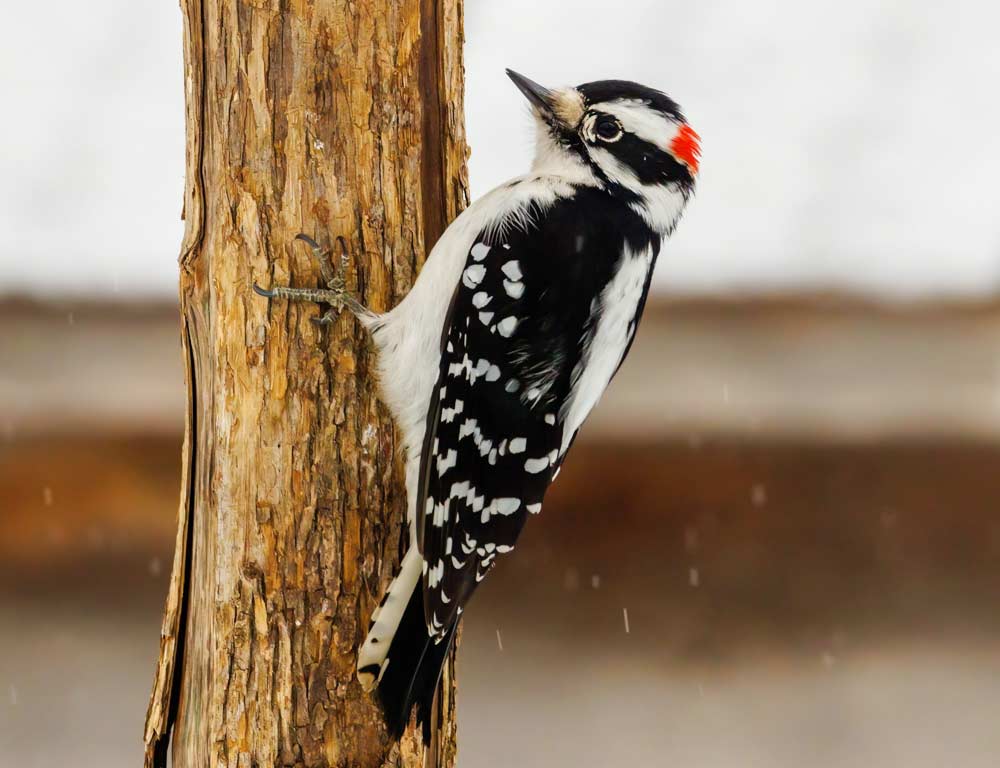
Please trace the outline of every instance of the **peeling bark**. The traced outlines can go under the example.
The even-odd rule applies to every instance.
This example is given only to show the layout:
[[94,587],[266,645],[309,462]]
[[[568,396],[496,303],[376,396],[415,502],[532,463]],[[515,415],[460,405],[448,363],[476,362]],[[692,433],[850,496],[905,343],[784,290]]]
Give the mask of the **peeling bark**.
[[[390,580],[405,541],[402,461],[390,416],[377,399],[373,350],[359,326],[347,312],[326,330],[313,324],[320,307],[261,299],[251,293],[252,283],[315,286],[320,280],[318,266],[294,235],[302,230],[326,245],[342,234],[351,252],[342,267],[348,286],[370,307],[383,312],[406,294],[433,240],[468,201],[463,118],[462,0],[256,0],[183,0],[187,128],[186,228],[181,253],[180,300],[189,397],[176,551],[163,625],[160,656],[145,728],[146,767],[165,766],[169,740],[174,766],[419,766],[424,752],[419,729],[410,728],[399,747],[389,742],[378,706],[354,679],[356,653],[372,610]],[[455,758],[455,684],[452,658],[440,689],[429,765],[452,766]]]

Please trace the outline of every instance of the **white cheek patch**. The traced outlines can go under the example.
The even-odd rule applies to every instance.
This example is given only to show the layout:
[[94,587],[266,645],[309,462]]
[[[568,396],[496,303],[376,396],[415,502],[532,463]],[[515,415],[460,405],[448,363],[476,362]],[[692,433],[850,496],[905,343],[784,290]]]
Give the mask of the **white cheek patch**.
[[594,110],[613,115],[620,121],[625,131],[631,133],[657,147],[667,151],[680,123],[666,116],[661,112],[652,108],[637,100],[617,100],[593,105]]
[[590,156],[604,172],[611,181],[630,189],[636,190],[644,187],[630,167],[623,163],[607,149],[597,144],[588,148]]
[[638,193],[640,198],[638,202],[630,203],[630,207],[642,216],[650,226],[659,231],[671,231],[676,224],[686,204],[686,198],[667,185],[642,184],[630,168],[621,162],[607,149],[591,146],[589,150],[591,157],[604,171],[610,180]]

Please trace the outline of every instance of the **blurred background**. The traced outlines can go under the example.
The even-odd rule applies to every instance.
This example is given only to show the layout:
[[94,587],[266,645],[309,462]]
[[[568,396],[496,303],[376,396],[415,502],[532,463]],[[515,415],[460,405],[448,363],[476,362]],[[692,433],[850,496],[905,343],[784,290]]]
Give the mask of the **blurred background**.
[[[460,687],[460,766],[657,765],[712,766],[997,766],[1000,748],[1000,278],[1000,53],[995,40],[1000,8],[987,2],[740,1],[467,2],[467,112],[474,196],[527,168],[532,135],[521,99],[502,73],[507,65],[551,85],[618,76],[660,87],[678,99],[704,140],[699,194],[658,265],[655,293],[630,360],[584,432],[541,517],[528,527],[519,554],[485,585],[465,624]],[[0,126],[0,765],[136,766],[173,550],[184,393],[175,297],[184,165],[180,13],[173,3],[98,0],[89,4],[21,5],[9,11],[0,67],[10,118]]]

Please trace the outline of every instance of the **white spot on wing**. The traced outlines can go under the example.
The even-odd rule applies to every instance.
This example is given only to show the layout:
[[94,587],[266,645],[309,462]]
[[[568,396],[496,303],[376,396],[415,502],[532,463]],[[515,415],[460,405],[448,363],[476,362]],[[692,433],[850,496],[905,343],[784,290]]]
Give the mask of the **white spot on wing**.
[[463,273],[463,283],[467,288],[476,288],[482,280],[485,274],[485,266],[477,264],[466,268]]
[[[501,515],[507,516],[514,513],[519,508],[521,503],[519,499],[515,498],[500,498],[495,500],[496,512]],[[490,545],[487,545],[487,551],[490,551]]]
[[525,471],[532,474],[538,474],[547,468],[550,462],[548,457],[541,458],[530,458],[525,461]]
[[505,279],[504,284],[505,291],[511,298],[520,299],[524,292],[524,283],[519,281],[513,282]]
[[502,271],[511,281],[520,281],[523,275],[518,260],[512,260],[505,263],[502,267]]
[[442,503],[435,504],[434,513],[431,521],[433,526],[439,528],[443,527],[447,519],[450,503],[450,499]]
[[443,576],[444,570],[444,564],[442,559],[438,559],[436,565],[428,571],[428,586],[431,588],[435,587],[439,582]]
[[448,470],[455,466],[457,462],[457,453],[454,449],[448,451],[446,456],[437,458],[437,469],[439,477],[442,475]]
[[460,427],[458,439],[460,440],[472,434],[477,430],[477,420],[472,418],[467,418]]
[[509,316],[501,320],[497,325],[497,329],[500,334],[505,337],[510,337],[514,332],[518,324],[518,319],[513,316]]
[[464,401],[460,400],[456,400],[453,407],[442,409],[441,420],[444,423],[451,423],[458,414],[462,413],[464,406]]
[[471,255],[474,260],[478,262],[483,260],[488,254],[491,247],[483,243],[476,243],[471,250]]

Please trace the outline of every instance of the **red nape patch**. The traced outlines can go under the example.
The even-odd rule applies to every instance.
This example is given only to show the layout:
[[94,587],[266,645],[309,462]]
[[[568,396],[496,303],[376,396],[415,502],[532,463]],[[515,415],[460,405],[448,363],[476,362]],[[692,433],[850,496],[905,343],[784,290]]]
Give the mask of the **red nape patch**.
[[700,136],[687,124],[683,124],[670,144],[670,151],[678,160],[686,164],[692,176],[698,173],[700,153]]

